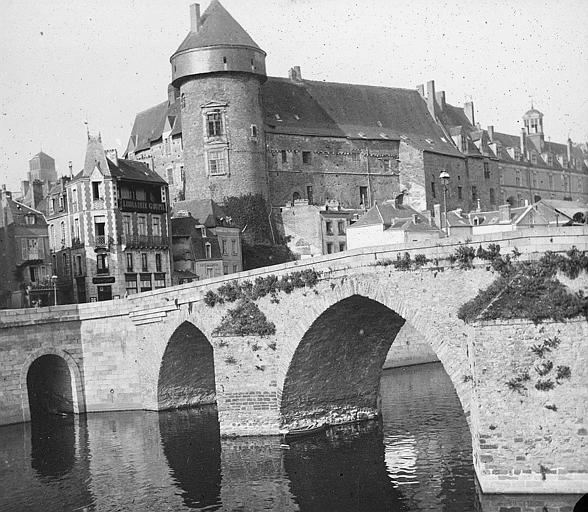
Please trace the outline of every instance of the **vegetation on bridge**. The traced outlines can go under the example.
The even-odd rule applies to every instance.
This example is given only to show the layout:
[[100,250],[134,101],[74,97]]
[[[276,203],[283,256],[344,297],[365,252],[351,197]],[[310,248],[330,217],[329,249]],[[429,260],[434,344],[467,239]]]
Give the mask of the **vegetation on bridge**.
[[508,319],[528,319],[536,323],[550,319],[558,321],[583,315],[588,318],[588,298],[581,291],[574,293],[557,279],[557,272],[561,273],[570,279],[575,279],[583,272],[588,271],[588,256],[574,247],[564,255],[548,252],[538,261],[516,261],[519,254],[515,249],[512,255],[500,255],[500,246],[492,244],[486,250],[479,248],[475,255],[490,262],[490,266],[497,272],[497,278],[488,288],[480,291],[476,297],[465,304],[458,310],[458,317],[466,322],[481,320]]
[[250,301],[254,301],[267,295],[271,296],[276,301],[278,292],[284,292],[288,294],[296,289],[305,287],[312,288],[316,285],[321,274],[313,269],[302,270],[285,275],[280,278],[273,274],[265,277],[257,277],[254,282],[248,280],[241,282],[234,280],[227,283],[219,287],[216,292],[211,290],[206,293],[204,300],[205,304],[210,307],[227,302],[233,302],[244,299]]
[[237,303],[236,307],[227,311],[226,315],[222,318],[221,323],[213,332],[213,335],[218,336],[222,335],[229,336],[245,336],[249,335],[266,336],[275,334],[275,324],[268,321],[265,315],[254,302],[247,299],[242,299]]

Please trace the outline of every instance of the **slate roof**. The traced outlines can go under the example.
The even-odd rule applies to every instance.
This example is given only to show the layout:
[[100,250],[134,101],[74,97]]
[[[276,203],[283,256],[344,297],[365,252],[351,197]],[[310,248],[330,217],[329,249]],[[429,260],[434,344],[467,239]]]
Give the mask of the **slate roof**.
[[[132,152],[138,152],[150,148],[151,142],[161,138],[165,124],[166,118],[170,109],[170,107],[167,100],[157,105],[141,112],[137,114],[134,123],[129,140],[127,148],[125,152],[125,156]],[[177,115],[177,120],[181,117]]]
[[193,200],[177,201],[173,206],[173,214],[176,215],[181,211],[189,212],[194,220],[199,224],[205,225],[206,227],[211,228],[218,226],[220,222],[220,219],[225,217],[225,213],[223,209],[213,201],[210,199]]
[[296,81],[284,78],[269,77],[261,89],[266,113],[265,121],[269,132],[289,134],[344,137],[352,139],[387,140],[401,140],[421,150],[456,156],[460,154],[430,115],[423,99],[416,90],[304,80]]
[[25,215],[33,215],[37,218],[35,225],[30,225],[32,228],[46,225],[47,224],[43,213],[35,209],[29,207],[10,198],[7,198],[5,205],[9,211],[8,215],[8,219],[12,219],[13,224],[20,225],[29,226],[25,221]]
[[118,159],[118,165],[107,159],[111,175],[115,178],[130,181],[148,182],[156,184],[167,185],[167,182],[145,164],[139,161],[122,159]]
[[215,46],[243,46],[252,47],[261,50],[255,42],[243,28],[226,10],[218,0],[212,0],[207,9],[205,10],[200,19],[201,24],[197,33],[190,31],[176,51],[174,55],[185,50]]
[[[436,226],[431,226],[429,220],[423,215],[413,208],[407,205],[396,205],[394,201],[386,201],[381,204],[376,204],[369,210],[356,222],[347,228],[350,229],[376,225],[383,225],[384,230],[389,229],[408,231],[437,231]],[[415,223],[413,218],[416,214],[417,222]]]

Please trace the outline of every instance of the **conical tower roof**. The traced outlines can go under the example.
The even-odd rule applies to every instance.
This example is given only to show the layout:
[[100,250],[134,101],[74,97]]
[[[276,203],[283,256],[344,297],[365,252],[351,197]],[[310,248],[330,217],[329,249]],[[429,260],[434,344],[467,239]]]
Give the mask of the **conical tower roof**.
[[88,140],[84,166],[83,176],[90,176],[96,167],[99,169],[104,176],[111,176],[100,134],[96,137],[92,136],[88,133]]
[[174,54],[193,49],[217,46],[245,46],[261,50],[252,38],[234,18],[229,13],[218,0],[212,0],[208,7],[200,18],[197,30],[191,30]]

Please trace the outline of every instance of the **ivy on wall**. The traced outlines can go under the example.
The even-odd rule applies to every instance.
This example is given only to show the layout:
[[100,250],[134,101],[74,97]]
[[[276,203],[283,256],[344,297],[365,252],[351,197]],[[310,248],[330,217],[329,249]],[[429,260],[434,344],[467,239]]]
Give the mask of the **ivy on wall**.
[[275,324],[268,321],[265,315],[254,302],[247,299],[241,299],[233,309],[229,309],[226,314],[222,319],[220,325],[213,331],[213,335],[217,336],[221,335],[230,336],[245,336],[250,335],[263,336],[267,336],[275,334]]
[[467,322],[482,320],[507,319],[528,319],[536,323],[549,319],[559,321],[583,315],[588,318],[588,298],[581,292],[573,293],[556,278],[558,270],[571,280],[577,278],[581,272],[588,271],[588,256],[574,247],[564,255],[547,252],[540,260],[519,262],[515,260],[520,253],[515,251],[513,255],[500,256],[499,247],[495,245],[486,250],[479,248],[478,253],[481,257],[490,261],[491,266],[498,274],[494,282],[487,288],[479,292],[477,296],[460,307],[457,317]]

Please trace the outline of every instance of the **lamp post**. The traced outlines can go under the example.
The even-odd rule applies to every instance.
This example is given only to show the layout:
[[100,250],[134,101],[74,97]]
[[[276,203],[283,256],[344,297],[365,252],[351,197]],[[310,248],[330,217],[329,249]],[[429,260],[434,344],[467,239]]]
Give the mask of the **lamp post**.
[[54,305],[57,305],[57,293],[56,282],[58,278],[58,276],[56,275],[52,275],[51,278],[53,286],[54,298]]
[[[444,211],[445,223],[445,231],[448,237],[449,233],[449,229],[447,218],[447,188],[450,177],[449,173],[444,170],[440,173],[439,178],[442,180],[443,184]],[[442,221],[440,226],[443,226]]]

